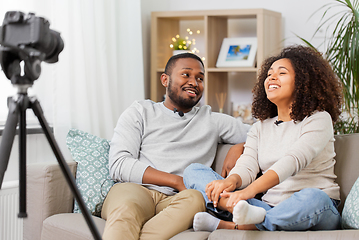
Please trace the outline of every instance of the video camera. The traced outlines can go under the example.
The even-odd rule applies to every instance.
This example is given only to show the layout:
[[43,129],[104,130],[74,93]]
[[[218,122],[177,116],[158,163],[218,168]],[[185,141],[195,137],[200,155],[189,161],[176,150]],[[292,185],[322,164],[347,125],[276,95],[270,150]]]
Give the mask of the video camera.
[[[47,20],[41,17],[36,17],[34,13],[25,14],[19,11],[10,11],[5,14],[3,24],[0,28],[0,59],[2,68],[7,78],[10,79],[13,84],[31,84],[40,76],[41,70],[41,61],[44,61],[48,63],[54,63],[58,61],[58,55],[64,49],[64,44],[58,32],[54,31],[49,28],[50,24]],[[20,64],[23,60],[25,64],[24,71],[25,75],[21,75],[21,68]]]

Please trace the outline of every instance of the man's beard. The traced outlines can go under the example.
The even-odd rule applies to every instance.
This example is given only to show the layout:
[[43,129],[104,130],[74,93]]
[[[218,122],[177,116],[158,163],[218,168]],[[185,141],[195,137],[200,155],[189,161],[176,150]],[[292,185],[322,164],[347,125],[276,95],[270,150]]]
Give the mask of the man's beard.
[[198,98],[198,100],[194,100],[190,98],[186,98],[186,99],[182,97],[178,94],[178,90],[172,89],[172,81],[173,80],[169,79],[168,88],[168,96],[172,101],[172,102],[176,103],[178,107],[184,109],[188,109],[193,107],[199,102],[201,98]]

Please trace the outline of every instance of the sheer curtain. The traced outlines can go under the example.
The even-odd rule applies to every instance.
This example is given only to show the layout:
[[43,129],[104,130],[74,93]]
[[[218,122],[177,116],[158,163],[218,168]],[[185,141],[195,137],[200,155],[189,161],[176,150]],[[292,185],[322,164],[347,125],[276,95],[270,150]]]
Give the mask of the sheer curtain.
[[[125,0],[87,1],[76,1],[70,0],[60,2],[58,7],[54,11],[56,15],[55,20],[61,30],[65,45],[64,53],[60,53],[60,61],[55,70],[56,74],[54,89],[54,117],[55,133],[58,139],[64,139],[69,127],[77,128],[107,139],[112,137],[114,127],[118,118],[124,109],[128,107],[134,100],[144,98],[143,60],[142,53],[141,21],[140,0],[130,1]],[[64,17],[60,12],[66,12],[69,17]]]
[[141,7],[140,0],[105,0],[101,1],[93,0],[14,0],[10,1],[0,0],[2,8],[0,17],[3,17],[5,12],[11,10],[18,10],[26,12],[35,12],[36,16],[42,16],[49,20],[51,29],[60,32],[65,46],[59,57],[59,62],[52,64],[42,63],[42,73],[39,79],[35,81],[32,91],[36,94],[44,110],[46,118],[53,123],[56,138],[61,148],[67,151],[65,143],[66,134],[70,128],[76,128],[110,140],[117,120],[121,113],[135,100],[144,98],[144,84],[141,27]]

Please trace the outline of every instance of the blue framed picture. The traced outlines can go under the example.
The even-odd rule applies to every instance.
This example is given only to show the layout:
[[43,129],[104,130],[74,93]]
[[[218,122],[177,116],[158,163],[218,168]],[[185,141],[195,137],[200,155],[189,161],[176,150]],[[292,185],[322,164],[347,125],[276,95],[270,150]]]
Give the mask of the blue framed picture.
[[220,53],[217,62],[216,67],[254,67],[257,49],[257,38],[225,38],[222,43]]

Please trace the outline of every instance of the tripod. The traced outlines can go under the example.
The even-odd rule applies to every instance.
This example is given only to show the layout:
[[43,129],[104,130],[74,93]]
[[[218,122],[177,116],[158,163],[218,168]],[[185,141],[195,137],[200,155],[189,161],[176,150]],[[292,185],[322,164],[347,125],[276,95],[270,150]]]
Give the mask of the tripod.
[[38,119],[42,129],[45,134],[55,156],[77,202],[95,240],[100,240],[101,237],[82,198],[80,193],[75,184],[75,181],[67,164],[44,116],[40,104],[35,97],[28,97],[27,90],[31,85],[17,85],[18,89],[18,93],[16,96],[8,98],[8,105],[9,111],[0,146],[0,190],[2,184],[5,172],[7,168],[12,146],[16,132],[17,125],[19,122],[19,211],[18,218],[27,218],[26,207],[26,109],[31,108]]
[[54,63],[58,61],[58,55],[64,49],[64,44],[59,32],[54,31],[49,28],[49,23],[46,19],[35,16],[32,12],[26,15],[22,12],[18,11],[10,11],[5,14],[3,24],[0,28],[0,62],[3,71],[12,84],[18,88],[18,92],[16,96],[8,98],[8,105],[9,111],[2,138],[0,145],[0,190],[2,184],[5,172],[7,168],[12,146],[16,132],[17,125],[19,122],[19,211],[18,218],[27,218],[26,207],[26,109],[31,108],[38,119],[44,133],[60,166],[66,180],[78,204],[95,240],[101,240],[100,235],[83,200],[79,191],[76,186],[75,181],[45,118],[39,102],[33,97],[30,98],[27,93],[28,88],[32,86],[33,82],[38,79],[41,73],[41,62]]

